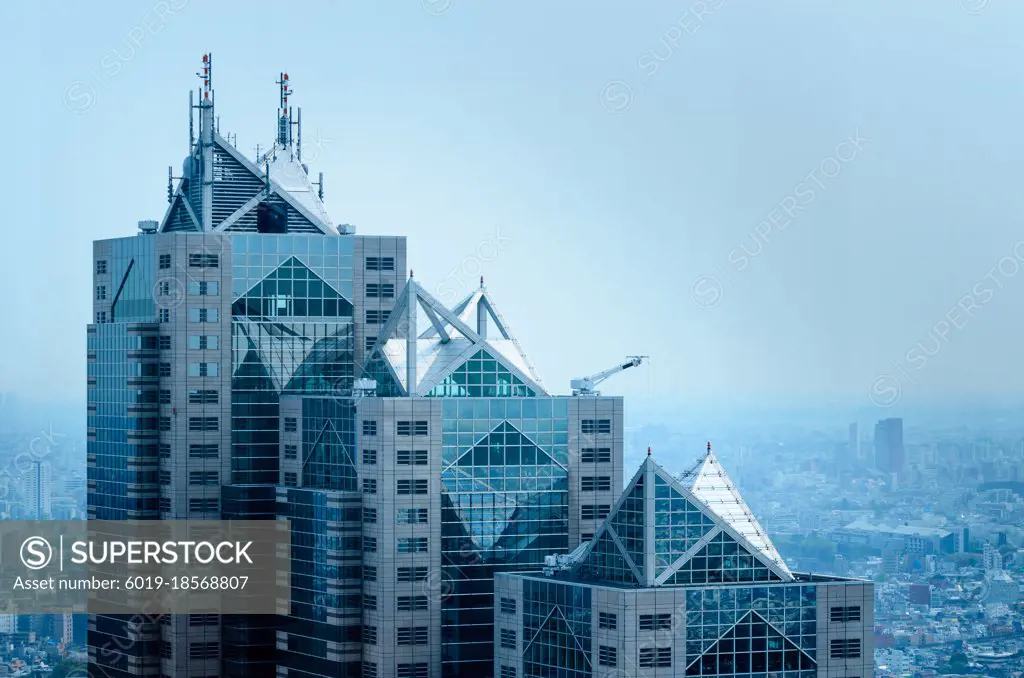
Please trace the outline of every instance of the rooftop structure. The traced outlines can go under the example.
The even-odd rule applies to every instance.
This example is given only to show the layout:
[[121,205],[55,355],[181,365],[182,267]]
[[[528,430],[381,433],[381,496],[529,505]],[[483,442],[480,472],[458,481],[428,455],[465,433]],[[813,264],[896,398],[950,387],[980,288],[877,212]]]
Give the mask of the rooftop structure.
[[[515,396],[548,395],[539,377],[484,286],[482,277],[478,289],[474,290],[450,310],[425,291],[411,276],[395,304],[395,310],[381,329],[369,358],[369,370],[377,381],[379,395],[406,396]],[[471,384],[465,372],[453,372],[453,367],[483,352],[497,361],[495,378]],[[428,322],[421,330],[417,323],[421,312]]]
[[556,666],[566,668],[560,675],[576,678],[607,675],[712,676],[770,675],[799,677],[872,675],[873,588],[867,581],[791,572],[709,447],[705,456],[689,471],[673,477],[648,455],[590,544],[567,557],[552,558],[545,574],[497,574],[495,585],[495,675],[553,675]]
[[[665,471],[648,455],[573,570],[575,575],[600,581],[609,580],[640,586],[717,581],[782,581],[793,581],[792,574],[708,445],[706,455],[691,469],[675,478]],[[710,567],[709,556],[712,552],[737,556],[734,566],[720,570]],[[711,568],[701,572],[693,570],[698,563]]]
[[[183,163],[177,186],[173,184],[172,168],[168,169],[168,207],[158,227],[160,233],[181,232],[223,233],[229,232],[294,233],[300,232],[337,235],[323,202],[323,177],[315,184],[308,178],[308,167],[301,161],[301,107],[295,121],[287,99],[293,92],[287,72],[281,74],[277,133],[274,143],[254,161],[247,158],[226,138],[220,134],[216,118],[212,82],[213,66],[212,55],[205,54],[198,74],[202,82],[199,92],[199,103],[195,104],[190,92],[190,153]],[[193,110],[199,111],[198,141],[193,134]]]

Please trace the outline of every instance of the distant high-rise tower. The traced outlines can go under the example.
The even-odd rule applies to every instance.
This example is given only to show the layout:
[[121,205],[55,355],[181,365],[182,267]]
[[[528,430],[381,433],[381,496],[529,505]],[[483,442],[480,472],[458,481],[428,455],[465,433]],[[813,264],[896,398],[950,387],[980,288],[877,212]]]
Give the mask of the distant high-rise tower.
[[1003,569],[1003,559],[999,550],[990,543],[986,542],[983,547],[983,566],[986,571],[997,571]]
[[905,458],[904,454],[903,421],[900,417],[881,420],[875,425],[874,438],[875,466],[885,473],[900,473],[904,470]]
[[860,449],[859,430],[857,422],[854,422],[849,425],[848,442],[848,451],[850,456],[855,459],[860,458]]
[[31,519],[41,520],[50,518],[51,512],[51,501],[52,493],[51,470],[49,462],[41,460],[36,460],[30,463],[25,482],[26,482],[26,518]]

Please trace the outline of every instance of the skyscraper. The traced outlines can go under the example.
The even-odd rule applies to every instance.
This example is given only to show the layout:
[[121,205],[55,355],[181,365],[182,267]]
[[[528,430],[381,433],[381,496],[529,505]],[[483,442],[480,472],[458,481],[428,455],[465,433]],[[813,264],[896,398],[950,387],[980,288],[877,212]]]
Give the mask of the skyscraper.
[[878,469],[891,474],[898,474],[903,471],[905,462],[903,436],[903,420],[899,418],[889,418],[878,421],[875,426],[874,439],[875,464]]
[[791,572],[709,447],[707,455],[685,474],[671,476],[648,455],[591,541],[566,558],[552,557],[544,574],[498,574],[495,583],[495,675],[504,678],[515,676],[734,676],[761,675],[802,678],[821,676],[865,676],[873,674],[873,585],[869,581]]
[[33,460],[29,465],[25,480],[26,518],[39,520],[51,518],[52,485],[51,470],[49,462],[42,460]]
[[[256,160],[245,157],[215,128],[212,58],[202,57],[197,130],[175,184],[168,184],[169,207],[160,222],[141,222],[139,235],[94,243],[94,323],[88,327],[88,511],[91,519],[272,519],[277,515],[276,486],[279,480],[279,399],[285,393],[350,394],[356,364],[363,359],[365,334],[389,314],[405,265],[405,238],[360,236],[332,225],[323,203],[323,183],[311,181],[301,156],[301,111],[293,120],[289,75],[279,76],[280,104],[274,142]],[[268,619],[178,615],[159,619],[95,617],[90,626],[91,659],[107,675],[266,675],[275,671],[275,623]]]
[[860,449],[859,428],[857,422],[854,422],[849,425],[848,440],[848,453],[852,459],[859,459],[860,455]]
[[546,554],[567,552],[591,536],[608,513],[622,480],[622,398],[552,395],[541,382],[484,284],[449,310],[410,279],[370,355],[365,376],[375,380],[377,397],[358,400],[355,411],[357,448],[362,454],[358,472],[365,503],[364,516],[364,626],[377,640],[364,645],[364,672],[381,676],[488,676],[493,666],[493,577],[497,572],[541,569]]
[[493,577],[496,572],[540,569],[547,554],[568,552],[595,532],[622,484],[622,398],[553,396],[543,385],[482,282],[459,303],[448,309],[408,276],[405,237],[355,235],[353,227],[332,225],[323,201],[323,178],[312,182],[301,154],[301,109],[293,118],[290,77],[282,72],[274,143],[253,160],[246,157],[216,128],[211,61],[207,54],[201,62],[197,128],[179,176],[170,178],[167,211],[160,221],[140,221],[138,236],[94,242],[94,323],[88,327],[88,502],[90,519],[235,519],[292,521],[291,612],[287,617],[200,614],[129,618],[97,615],[90,619],[90,658],[97,676],[239,676],[409,678],[490,674],[493,664]]

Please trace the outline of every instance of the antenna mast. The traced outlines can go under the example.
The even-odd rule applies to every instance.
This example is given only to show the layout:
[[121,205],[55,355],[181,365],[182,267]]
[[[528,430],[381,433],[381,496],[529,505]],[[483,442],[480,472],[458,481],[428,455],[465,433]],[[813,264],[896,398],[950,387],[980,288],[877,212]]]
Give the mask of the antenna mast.
[[288,104],[288,98],[293,92],[290,88],[289,77],[287,72],[282,72],[278,81],[280,92],[280,99],[278,115],[278,129],[277,142],[283,147],[287,147],[290,142],[290,124]]
[[216,130],[212,84],[212,53],[205,53],[202,58],[202,69],[196,74],[202,82],[202,96],[198,107],[200,111],[199,152],[198,154],[202,201],[201,216],[202,221],[201,228],[205,233],[212,229],[213,167],[213,155],[214,137]]

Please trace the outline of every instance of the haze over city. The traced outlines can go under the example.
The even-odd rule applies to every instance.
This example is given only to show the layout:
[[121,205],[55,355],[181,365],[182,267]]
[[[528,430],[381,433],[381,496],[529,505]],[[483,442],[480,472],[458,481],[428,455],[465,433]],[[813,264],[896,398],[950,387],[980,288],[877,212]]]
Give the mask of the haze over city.
[[[83,400],[84,344],[75,331],[88,320],[88,262],[78,255],[90,240],[131,234],[138,219],[159,219],[165,209],[166,165],[180,172],[190,71],[178,66],[207,48],[218,54],[222,127],[248,155],[272,133],[276,90],[271,74],[288,69],[305,113],[307,157],[325,176],[325,200],[335,217],[369,234],[402,231],[422,257],[415,275],[430,289],[465,294],[482,272],[548,387],[558,389],[629,354],[651,355],[648,367],[618,379],[616,390],[641,402],[839,397],[868,406],[873,379],[890,374],[901,380],[901,404],[1015,393],[1019,379],[1021,300],[1016,160],[1024,149],[1019,116],[1022,86],[1017,54],[1024,7],[994,1],[968,13],[960,2],[857,2],[823,8],[819,3],[710,3],[696,14],[680,3],[518,5],[428,2],[382,12],[366,3],[314,2],[277,19],[278,6],[249,3],[245,9],[180,0],[150,7],[116,1],[98,6],[32,3],[4,8],[13,29],[3,49],[19,72],[8,153],[20,159],[4,168],[13,199],[3,263],[11,279],[31,283],[32,295],[14,294],[10,311],[23,329],[0,336],[0,350],[19,357],[0,366],[2,390],[38,399]],[[282,24],[271,40],[266,22]],[[926,366],[910,359],[927,350]]]
[[[0,264],[9,289],[5,332],[0,333],[0,551],[0,607],[0,675],[15,678],[472,678],[705,676],[799,678],[1024,677],[1024,347],[1024,237],[1018,161],[1024,153],[1024,5],[1007,0],[574,2],[526,3],[421,0],[389,5],[341,0],[286,3],[165,0],[79,4],[48,1],[4,5],[6,210]],[[253,529],[259,549],[243,572],[178,562],[174,570],[64,573],[63,544],[71,532],[147,551],[191,526],[204,532]],[[44,579],[64,591],[103,591],[84,606],[34,597]],[[60,530],[59,570],[52,573],[53,537]],[[187,595],[162,596],[163,581]]]

